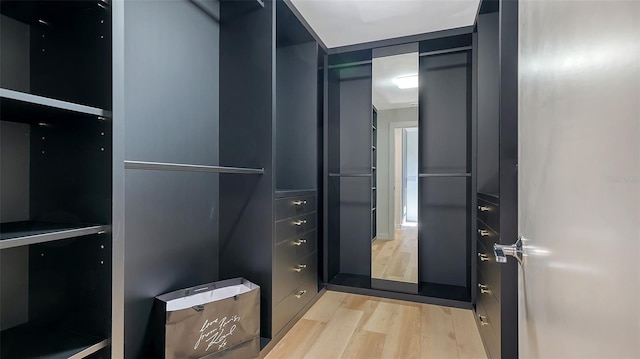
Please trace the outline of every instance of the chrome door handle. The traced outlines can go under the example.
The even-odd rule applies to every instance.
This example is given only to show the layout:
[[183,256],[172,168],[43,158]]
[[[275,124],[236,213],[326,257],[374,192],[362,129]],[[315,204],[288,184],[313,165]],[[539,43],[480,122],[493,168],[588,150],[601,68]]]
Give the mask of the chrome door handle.
[[482,211],[480,212],[485,212],[490,210],[490,208],[485,206],[477,206],[478,210]]
[[296,206],[299,206],[304,205],[308,202],[305,200],[298,200],[300,201],[295,201],[292,203]]
[[521,235],[516,242],[512,245],[508,245],[494,244],[494,253],[496,258],[496,262],[501,263],[507,263],[507,256],[511,256],[517,259],[520,265],[523,265],[524,257],[522,241],[523,237]]
[[480,289],[480,293],[483,294],[490,293],[489,287],[487,285],[478,283],[478,288]]
[[482,236],[485,237],[490,235],[490,232],[488,230],[482,229],[478,229],[478,233]]
[[306,294],[307,291],[306,290],[302,290],[298,292],[295,296],[295,297],[299,299],[305,294]]
[[297,220],[299,221],[295,221],[294,224],[294,225],[299,226],[300,226],[307,223],[307,220]]
[[305,264],[299,264],[295,269],[294,267],[294,271],[299,272],[303,271],[301,270],[307,267],[307,265]]

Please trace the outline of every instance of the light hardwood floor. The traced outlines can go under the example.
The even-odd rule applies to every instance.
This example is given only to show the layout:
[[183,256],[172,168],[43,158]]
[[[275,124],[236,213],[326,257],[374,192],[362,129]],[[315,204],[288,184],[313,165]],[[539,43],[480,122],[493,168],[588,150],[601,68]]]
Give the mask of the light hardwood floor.
[[264,359],[295,359],[302,358],[334,359],[338,358],[359,359],[385,358],[396,359],[429,358],[446,359],[450,358],[471,359],[487,359],[471,310],[467,310],[359,295],[327,291],[309,311],[305,314]]
[[372,277],[374,278],[414,283],[418,283],[418,267],[417,228],[408,227],[402,229],[396,230],[394,240],[389,240],[375,239],[372,243]]

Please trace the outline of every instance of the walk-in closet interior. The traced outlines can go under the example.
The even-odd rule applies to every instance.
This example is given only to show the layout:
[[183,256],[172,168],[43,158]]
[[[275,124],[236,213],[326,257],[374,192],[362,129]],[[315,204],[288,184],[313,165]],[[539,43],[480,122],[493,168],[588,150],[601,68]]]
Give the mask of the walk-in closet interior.
[[154,298],[162,294],[220,280],[242,277],[260,286],[260,342],[249,343],[266,354],[327,289],[473,310],[489,357],[512,357],[514,323],[505,317],[513,315],[513,278],[502,275],[492,251],[501,234],[514,232],[514,175],[510,171],[516,142],[508,80],[514,59],[512,38],[503,36],[504,29],[513,29],[514,8],[502,1],[480,1],[476,20],[467,26],[347,46],[329,48],[291,0],[61,1],[0,1],[0,358],[163,358],[156,348],[158,320],[154,315]]

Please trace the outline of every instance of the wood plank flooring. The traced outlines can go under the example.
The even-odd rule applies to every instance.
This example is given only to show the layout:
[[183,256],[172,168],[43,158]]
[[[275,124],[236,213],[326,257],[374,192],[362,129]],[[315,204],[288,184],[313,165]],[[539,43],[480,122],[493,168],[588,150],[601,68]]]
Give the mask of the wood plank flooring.
[[407,227],[395,231],[395,236],[393,240],[375,239],[372,243],[372,277],[374,278],[413,283],[418,283],[418,268],[417,227]]
[[305,314],[276,346],[266,355],[265,359],[367,359],[380,358],[399,359],[426,358],[447,359],[451,358],[468,359],[487,359],[471,310],[467,310],[330,291],[327,291],[309,311]]

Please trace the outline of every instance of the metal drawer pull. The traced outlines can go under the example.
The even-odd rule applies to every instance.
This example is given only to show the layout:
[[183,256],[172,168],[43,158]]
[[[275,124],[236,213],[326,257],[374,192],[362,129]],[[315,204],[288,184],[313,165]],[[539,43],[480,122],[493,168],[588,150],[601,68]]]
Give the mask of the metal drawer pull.
[[295,296],[295,297],[299,299],[300,298],[304,295],[305,295],[307,291],[306,290],[302,290],[298,292]]
[[297,246],[301,246],[302,244],[306,244],[307,242],[307,240],[305,239],[300,239],[298,240],[293,242],[293,244]]
[[478,229],[478,232],[481,236],[486,237],[484,236],[489,236],[490,234],[491,233],[487,230],[483,229]]
[[479,320],[481,325],[484,326],[488,325],[489,323],[486,317],[487,316],[479,315],[478,316]]
[[480,289],[480,293],[483,294],[490,293],[489,287],[487,285],[478,283],[478,288]]
[[478,210],[480,210],[482,212],[490,211],[490,208],[485,206],[479,206],[481,205],[477,206]]
[[478,257],[479,257],[481,261],[489,261],[490,259],[487,254],[482,253],[478,253]]
[[300,264],[296,267],[298,268],[294,268],[294,271],[299,272],[303,271],[301,270],[307,267],[307,265],[305,264]]
[[305,220],[301,220],[294,222],[294,225],[299,226],[300,226],[307,223],[307,222],[306,218]]
[[292,203],[296,206],[299,206],[307,204],[307,201],[305,200],[301,200],[297,201],[295,201]]

